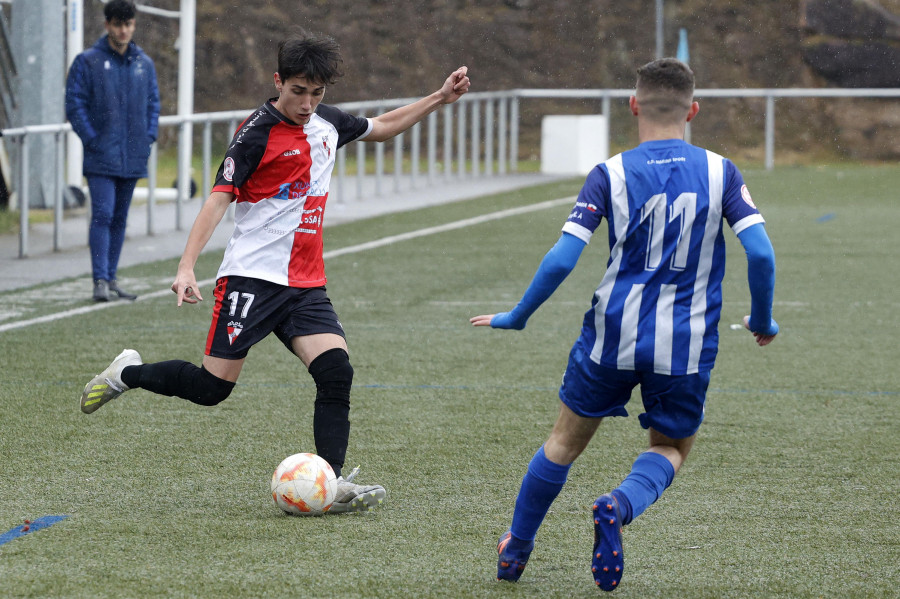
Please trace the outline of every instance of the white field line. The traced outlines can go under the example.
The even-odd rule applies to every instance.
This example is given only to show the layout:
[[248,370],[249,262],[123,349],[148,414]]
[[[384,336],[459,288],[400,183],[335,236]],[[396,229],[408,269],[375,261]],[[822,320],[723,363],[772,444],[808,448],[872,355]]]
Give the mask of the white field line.
[[[344,255],[362,252],[400,242],[463,228],[522,214],[543,210],[574,202],[577,196],[569,196],[521,207],[508,209],[432,227],[425,228],[397,235],[390,236],[368,242],[324,252],[324,258],[328,259]],[[59,320],[96,311],[131,304],[126,301],[114,301],[103,303],[98,303],[25,320],[0,325],[0,333],[7,331]],[[164,289],[141,295],[136,301],[145,301],[167,296],[172,293],[170,289]],[[214,278],[197,282],[202,286],[212,286],[215,282]]]

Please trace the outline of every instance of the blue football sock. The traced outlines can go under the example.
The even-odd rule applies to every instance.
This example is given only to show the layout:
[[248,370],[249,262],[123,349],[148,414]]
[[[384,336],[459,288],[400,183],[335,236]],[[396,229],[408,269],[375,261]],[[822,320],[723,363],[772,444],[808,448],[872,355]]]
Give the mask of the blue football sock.
[[662,455],[654,452],[646,452],[639,455],[635,461],[630,473],[612,494],[619,502],[623,525],[629,523],[641,514],[662,495],[663,491],[672,483],[675,473],[672,463]]
[[626,495],[618,488],[609,493],[616,499],[619,509],[622,526],[629,523],[633,520],[633,509],[631,504]]
[[546,457],[542,446],[535,454],[530,463],[524,478],[516,501],[512,524],[510,529],[515,540],[530,542],[534,540],[536,533],[552,503],[559,493],[566,481],[568,471],[572,465],[560,465],[552,462]]

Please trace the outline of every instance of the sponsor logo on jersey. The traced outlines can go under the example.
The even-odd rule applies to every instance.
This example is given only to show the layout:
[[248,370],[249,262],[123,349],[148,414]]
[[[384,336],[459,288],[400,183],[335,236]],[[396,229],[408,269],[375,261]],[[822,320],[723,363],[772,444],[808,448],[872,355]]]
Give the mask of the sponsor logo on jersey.
[[757,208],[754,203],[751,196],[746,184],[741,186],[741,195],[743,200],[750,206],[755,209]]
[[327,194],[327,190],[320,185],[318,181],[305,182],[301,181],[280,184],[278,193],[274,195],[272,199],[288,200],[299,199],[309,196],[318,197],[323,196]]
[[308,227],[313,226],[321,227],[322,222],[323,208],[321,206],[311,209],[303,209],[302,213],[300,226],[294,229],[295,233],[317,234],[318,229]]
[[233,343],[237,336],[242,332],[243,328],[242,323],[238,322],[230,321],[227,326],[227,332],[229,340],[229,345],[233,345]]
[[671,157],[673,158],[655,159],[647,160],[647,165],[661,165],[670,164],[674,162],[686,162],[686,157]]
[[224,179],[230,182],[233,180],[233,176],[235,171],[235,166],[233,158],[229,156],[225,158],[224,164],[223,175]]
[[576,202],[576,208],[584,208],[592,212],[596,212],[598,208],[593,203],[581,202]]
[[293,149],[287,151],[283,153],[283,156],[287,157],[299,155],[301,154],[301,150],[299,149]]

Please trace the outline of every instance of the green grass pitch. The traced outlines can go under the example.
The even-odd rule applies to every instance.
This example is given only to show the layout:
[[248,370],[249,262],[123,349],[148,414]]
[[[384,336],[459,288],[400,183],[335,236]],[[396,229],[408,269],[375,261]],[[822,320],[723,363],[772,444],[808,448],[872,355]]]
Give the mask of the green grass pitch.
[[[210,316],[211,290],[202,306],[176,309],[171,295],[0,333],[0,534],[42,515],[69,515],[55,526],[0,544],[0,597],[597,597],[590,571],[591,501],[617,484],[647,441],[631,402],[632,417],[605,421],[549,513],[519,584],[497,583],[495,541],[506,528],[526,463],[545,438],[557,412],[556,390],[568,353],[607,258],[605,234],[599,233],[568,280],[520,333],[472,328],[469,316],[509,309],[523,292],[545,251],[554,243],[570,206],[558,206],[331,258],[326,262],[331,296],[346,329],[356,372],[348,466],[361,465],[360,481],[384,484],[389,498],[381,510],[368,514],[304,519],[281,514],[269,495],[269,476],[284,456],[312,449],[312,382],[302,365],[271,338],[252,351],[233,395],[216,409],[134,390],[89,417],[77,409],[82,386],[126,346],[138,349],[146,361],[179,358],[200,362]],[[731,232],[718,365],[713,373],[705,421],[688,462],[664,497],[624,532],[626,572],[617,597],[888,597],[900,586],[900,410],[898,251],[900,168],[834,166],[744,172],[776,250],[778,266],[775,313],[783,332],[771,346],[758,349],[747,332],[730,329],[750,309],[741,247]],[[327,251],[577,193],[580,180],[326,228]],[[3,324],[88,305],[89,282],[83,279],[1,295]],[[176,260],[128,268],[119,277],[143,292],[169,287]],[[202,256],[197,277],[213,278],[220,253]]]

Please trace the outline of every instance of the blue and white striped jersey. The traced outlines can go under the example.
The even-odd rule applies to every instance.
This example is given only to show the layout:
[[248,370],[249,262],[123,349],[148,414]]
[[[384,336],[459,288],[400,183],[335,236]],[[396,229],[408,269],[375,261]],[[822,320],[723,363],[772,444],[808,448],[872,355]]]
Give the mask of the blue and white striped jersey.
[[606,367],[678,375],[709,371],[714,367],[718,341],[717,327],[722,303],[721,282],[724,274],[726,251],[723,234],[722,216],[736,234],[764,220],[754,205],[739,170],[731,161],[707,150],[674,139],[645,142],[596,166],[589,175],[562,230],[588,243],[603,217],[608,219],[610,255],[606,271],[583,321],[582,337],[592,349],[590,359]]

